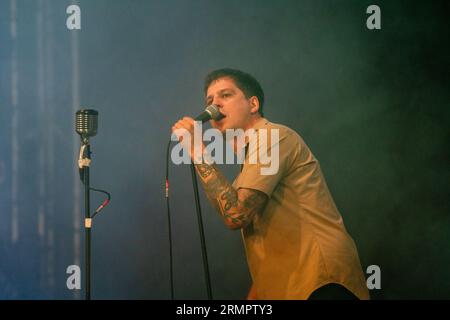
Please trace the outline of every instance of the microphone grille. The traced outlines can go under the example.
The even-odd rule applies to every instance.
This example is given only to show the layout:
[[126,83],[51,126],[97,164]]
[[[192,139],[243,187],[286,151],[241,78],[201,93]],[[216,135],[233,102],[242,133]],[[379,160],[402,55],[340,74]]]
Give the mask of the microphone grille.
[[211,119],[214,120],[219,120],[223,118],[225,116],[219,111],[219,107],[216,107],[218,106],[212,104],[212,105],[207,106],[205,110],[211,115]]
[[88,109],[81,109],[76,112],[76,132],[84,137],[94,136],[97,134],[98,120],[98,113],[96,110]]

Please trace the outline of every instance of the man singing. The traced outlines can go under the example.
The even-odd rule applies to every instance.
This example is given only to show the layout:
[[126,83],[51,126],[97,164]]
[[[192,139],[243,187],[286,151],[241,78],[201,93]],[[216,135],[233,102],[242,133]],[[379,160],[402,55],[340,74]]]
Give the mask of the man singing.
[[[206,77],[204,90],[207,105],[215,104],[225,117],[217,121],[211,119],[211,125],[225,135],[227,129],[253,130],[258,133],[276,130],[278,134],[276,143],[270,143],[264,152],[268,155],[277,151],[278,166],[274,172],[262,174],[265,164],[258,161],[249,161],[261,148],[249,148],[250,139],[245,140],[245,161],[238,176],[231,184],[205,154],[204,161],[196,161],[196,169],[207,197],[230,229],[240,229],[243,237],[247,259],[253,283],[247,299],[369,299],[369,295],[354,241],[347,232],[340,214],[328,189],[318,161],[298,134],[288,127],[272,123],[263,117],[264,93],[258,81],[252,76],[239,70],[221,69],[212,72]],[[188,131],[193,138],[194,119],[185,117],[174,124],[172,130],[176,135],[180,128]],[[189,152],[193,160],[195,153],[193,142]]]

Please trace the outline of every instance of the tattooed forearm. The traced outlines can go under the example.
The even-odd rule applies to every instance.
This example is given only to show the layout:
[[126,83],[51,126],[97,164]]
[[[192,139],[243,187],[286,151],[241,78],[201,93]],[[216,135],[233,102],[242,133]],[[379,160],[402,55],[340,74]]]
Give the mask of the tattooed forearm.
[[231,186],[231,190],[227,190],[220,195],[220,199],[224,202],[224,207],[225,211],[229,211],[232,207],[236,207],[238,203],[238,199],[236,190],[234,190]]
[[251,208],[258,204],[259,199],[259,195],[257,194],[253,194],[246,198],[243,203],[244,207],[249,208]]
[[205,164],[197,164],[196,167],[198,172],[202,178],[206,178],[213,172],[214,168],[213,166]]
[[233,229],[244,227],[251,222],[255,214],[262,211],[267,201],[267,196],[263,193],[259,191],[250,189],[243,189],[235,190],[232,186],[215,165],[197,164],[196,168],[207,196],[210,201],[223,218],[226,224]]

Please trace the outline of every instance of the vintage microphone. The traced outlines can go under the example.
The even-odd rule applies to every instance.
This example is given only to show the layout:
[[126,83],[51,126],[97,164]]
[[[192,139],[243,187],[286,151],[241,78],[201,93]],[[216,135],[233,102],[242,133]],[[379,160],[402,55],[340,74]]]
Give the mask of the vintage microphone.
[[88,109],[81,109],[76,112],[76,131],[80,136],[82,144],[80,150],[79,158],[78,162],[79,166],[80,179],[84,182],[84,177],[85,167],[87,171],[90,163],[89,138],[97,134],[98,122],[98,113],[96,110]]
[[89,139],[89,137],[97,135],[98,121],[98,111],[91,109],[81,109],[76,112],[76,131],[81,137],[83,141]]

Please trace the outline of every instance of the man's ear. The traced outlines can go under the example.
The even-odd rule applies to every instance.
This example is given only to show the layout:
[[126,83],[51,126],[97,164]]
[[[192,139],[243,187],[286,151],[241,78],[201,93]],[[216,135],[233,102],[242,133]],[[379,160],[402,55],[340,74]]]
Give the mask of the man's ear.
[[249,98],[250,106],[251,104],[251,111],[250,109],[251,114],[256,114],[259,110],[259,98],[258,100],[257,96],[253,96]]

